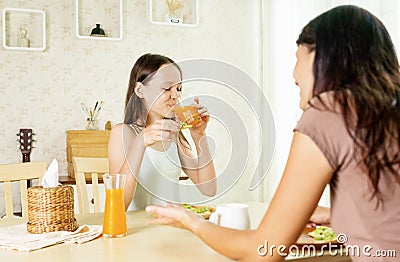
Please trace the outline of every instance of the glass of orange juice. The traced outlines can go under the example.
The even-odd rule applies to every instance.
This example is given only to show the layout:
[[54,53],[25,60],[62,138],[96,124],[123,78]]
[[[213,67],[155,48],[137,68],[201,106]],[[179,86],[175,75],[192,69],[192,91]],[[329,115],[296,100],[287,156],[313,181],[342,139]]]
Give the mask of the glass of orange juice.
[[127,229],[125,209],[124,200],[124,188],[126,179],[126,175],[122,174],[104,174],[103,179],[106,189],[106,196],[104,213],[103,224],[103,237],[107,237],[111,238],[116,237],[122,237],[127,235]]
[[189,128],[193,126],[195,126],[203,120],[198,112],[198,109],[193,105],[183,105],[182,102],[177,105],[173,109],[183,128]]

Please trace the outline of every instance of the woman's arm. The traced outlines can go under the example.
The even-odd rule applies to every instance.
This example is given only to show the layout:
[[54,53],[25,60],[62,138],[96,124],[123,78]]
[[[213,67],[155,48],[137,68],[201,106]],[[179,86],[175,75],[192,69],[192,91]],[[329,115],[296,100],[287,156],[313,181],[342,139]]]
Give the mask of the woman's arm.
[[197,137],[192,136],[196,149],[198,157],[196,158],[189,149],[179,146],[179,155],[183,171],[192,181],[197,187],[202,194],[209,196],[214,196],[216,193],[216,175],[214,165],[209,147],[206,135]]
[[[218,227],[191,214],[182,208],[175,208],[149,207],[145,210],[160,216],[149,223],[168,224],[190,230],[200,237],[207,244],[220,253],[231,258],[243,261],[280,261],[288,250],[279,250],[278,246],[282,245],[288,248],[295,242],[305,226],[314,210],[321,196],[326,185],[331,179],[333,172],[328,162],[322,152],[308,136],[295,132],[287,163],[281,181],[265,215],[255,231],[242,231]],[[268,249],[275,248],[267,251],[265,256],[259,256],[258,248],[268,242]]]
[[203,195],[212,196],[216,195],[216,174],[212,157],[209,147],[208,140],[205,130],[207,126],[210,116],[207,108],[199,104],[199,100],[196,96],[194,99],[195,104],[202,119],[202,121],[194,127],[190,129],[190,133],[197,151],[197,159],[188,148],[178,144],[179,154],[180,159],[183,171],[192,181]]
[[124,191],[124,197],[125,209],[128,208],[134,196],[137,183],[137,179],[144,156],[145,148],[161,141],[167,141],[171,142],[179,130],[179,124],[171,120],[156,120],[136,135],[132,128],[124,124],[118,124],[113,127],[110,135],[108,151],[109,167],[111,174],[116,173],[127,174],[126,185]]
[[330,208],[321,206],[317,206],[309,220],[312,224],[317,225],[329,225],[330,223]]
[[140,167],[143,159],[145,148],[143,141],[143,139],[135,134],[132,128],[124,124],[117,124],[112,129],[110,136],[108,150],[108,154],[110,174],[116,174],[118,173],[127,175],[125,188],[124,191],[124,197],[125,209],[128,208],[132,200],[136,189],[137,181],[135,175],[139,174]]

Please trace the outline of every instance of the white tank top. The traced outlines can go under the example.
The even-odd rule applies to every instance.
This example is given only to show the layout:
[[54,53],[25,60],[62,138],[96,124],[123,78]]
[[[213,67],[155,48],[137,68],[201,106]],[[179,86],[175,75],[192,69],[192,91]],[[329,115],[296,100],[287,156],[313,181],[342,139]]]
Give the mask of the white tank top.
[[[165,206],[167,202],[174,203],[180,201],[179,178],[182,171],[178,153],[177,145],[173,142],[165,151],[159,151],[150,147],[146,147],[139,173],[138,182],[132,203],[129,208],[130,209],[142,210],[148,205],[160,205]],[[136,134],[137,133],[134,127],[132,127]]]

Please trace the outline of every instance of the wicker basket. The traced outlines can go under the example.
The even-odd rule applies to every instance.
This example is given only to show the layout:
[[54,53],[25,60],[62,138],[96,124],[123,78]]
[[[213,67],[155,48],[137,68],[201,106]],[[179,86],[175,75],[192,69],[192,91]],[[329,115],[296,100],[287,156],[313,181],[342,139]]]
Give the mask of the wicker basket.
[[41,186],[37,186],[28,188],[28,219],[27,228],[28,232],[37,234],[58,231],[74,231],[78,226],[74,214],[74,203],[73,188],[70,186],[63,186],[65,185],[52,188],[44,188]]

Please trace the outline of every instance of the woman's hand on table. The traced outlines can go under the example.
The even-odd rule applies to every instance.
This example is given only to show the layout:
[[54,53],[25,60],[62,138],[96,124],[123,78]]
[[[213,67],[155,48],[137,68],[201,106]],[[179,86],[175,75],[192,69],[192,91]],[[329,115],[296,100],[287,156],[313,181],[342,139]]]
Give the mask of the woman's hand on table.
[[194,232],[197,226],[198,226],[205,221],[203,217],[189,210],[177,205],[168,205],[167,207],[155,206],[147,206],[145,211],[155,216],[155,218],[148,221],[149,224],[157,224],[168,225],[188,230]]
[[314,211],[314,212],[310,218],[310,223],[309,221],[308,226],[314,227],[317,225],[329,225],[331,221],[330,220],[330,208],[325,207],[321,206],[317,206],[317,207]]

